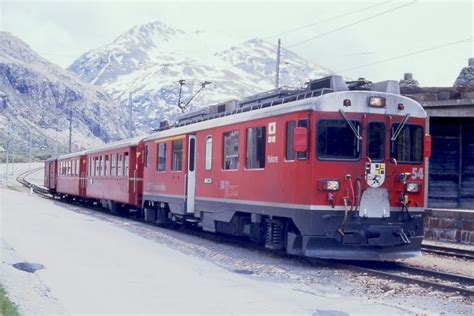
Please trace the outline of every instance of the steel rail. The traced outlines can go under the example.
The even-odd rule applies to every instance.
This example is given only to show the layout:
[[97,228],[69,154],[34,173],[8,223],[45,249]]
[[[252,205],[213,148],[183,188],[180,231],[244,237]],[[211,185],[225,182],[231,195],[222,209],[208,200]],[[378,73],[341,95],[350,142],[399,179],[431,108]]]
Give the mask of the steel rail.
[[[340,266],[359,271],[368,273],[379,276],[383,278],[419,285],[423,287],[436,289],[447,292],[454,292],[466,297],[474,297],[474,278],[467,276],[448,273],[415,267],[399,263],[371,263],[373,266],[362,263],[339,263]],[[450,284],[444,283],[446,282],[450,282]]]
[[32,189],[34,193],[40,194],[40,195],[48,197],[52,197],[49,194],[49,190],[43,187],[41,187],[26,180],[26,177],[44,168],[42,167],[38,167],[21,173],[16,177],[16,181],[21,184],[27,188]]
[[472,260],[474,259],[474,251],[466,249],[454,248],[447,247],[435,245],[430,245],[422,244],[421,249],[423,252],[436,254],[454,257],[465,259]]

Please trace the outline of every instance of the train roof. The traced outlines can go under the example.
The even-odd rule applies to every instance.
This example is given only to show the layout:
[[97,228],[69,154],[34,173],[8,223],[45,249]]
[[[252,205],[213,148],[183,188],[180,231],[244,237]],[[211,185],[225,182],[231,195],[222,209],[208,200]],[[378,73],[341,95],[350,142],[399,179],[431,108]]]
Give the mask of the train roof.
[[60,160],[73,158],[84,155],[86,152],[86,150],[82,150],[84,151],[75,152],[58,156],[57,159]]
[[[427,118],[426,112],[419,103],[400,94],[398,82],[394,81],[386,81],[374,84],[364,80],[360,80],[347,83],[339,76],[332,76],[309,82],[307,90],[299,89],[295,95],[286,88],[278,89],[246,98],[241,101],[234,100],[230,103],[223,103],[211,106],[206,109],[186,114],[184,119],[179,120],[174,124],[144,138],[145,141],[203,130],[211,128],[293,112],[311,110],[325,112],[337,112],[341,110],[350,113],[370,113],[396,115],[404,115],[409,113],[411,117]],[[369,96],[382,96],[386,98],[388,104],[382,108],[367,107],[367,101]],[[349,98],[352,102],[350,107],[343,106],[343,101]],[[405,109],[401,110],[397,107],[400,102],[404,103]],[[222,111],[218,111],[217,107],[221,107]]]
[[130,139],[126,139],[110,143],[100,146],[85,150],[67,154],[62,155],[55,157],[50,158],[46,161],[58,159],[59,160],[67,159],[82,156],[88,154],[96,153],[120,148],[125,147],[136,146],[145,136],[139,136]]
[[85,154],[89,154],[101,152],[120,148],[133,146],[137,146],[140,141],[145,137],[143,136],[138,136],[136,137],[122,140],[110,143],[90,149],[85,151]]

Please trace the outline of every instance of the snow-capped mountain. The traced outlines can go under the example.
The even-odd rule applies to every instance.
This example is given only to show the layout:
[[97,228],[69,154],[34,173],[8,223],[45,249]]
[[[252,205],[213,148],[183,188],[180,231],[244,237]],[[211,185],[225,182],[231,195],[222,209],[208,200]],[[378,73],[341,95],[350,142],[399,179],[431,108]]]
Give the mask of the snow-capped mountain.
[[17,151],[27,152],[30,132],[35,154],[45,156],[52,154],[58,148],[57,153],[65,152],[68,144],[70,111],[72,111],[73,123],[72,143],[75,150],[100,144],[106,141],[121,139],[126,137],[126,120],[121,108],[99,87],[84,82],[72,74],[44,59],[31,49],[28,45],[9,33],[0,32],[0,134],[1,144],[6,148],[7,132]]
[[[160,120],[172,118],[179,113],[178,102],[179,80],[183,79],[187,81],[183,87],[182,100],[185,104],[200,87],[203,81],[213,82],[204,88],[190,104],[189,110],[202,106],[246,96],[274,88],[276,50],[276,46],[260,39],[254,39],[232,46],[230,39],[215,34],[199,31],[189,33],[173,28],[161,22],[155,22],[135,27],[120,36],[112,43],[84,54],[67,68],[86,81],[102,87],[119,103],[127,108],[131,92],[136,127],[145,131],[157,126]],[[308,62],[289,50],[282,49],[281,54],[280,79],[281,85],[301,86],[306,80],[318,78],[332,73],[328,70]]]

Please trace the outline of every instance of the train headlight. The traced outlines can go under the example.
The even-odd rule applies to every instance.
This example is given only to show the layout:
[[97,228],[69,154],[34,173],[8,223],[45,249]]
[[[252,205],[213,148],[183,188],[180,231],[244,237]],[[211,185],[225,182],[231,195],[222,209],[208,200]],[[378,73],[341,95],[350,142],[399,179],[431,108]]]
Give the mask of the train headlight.
[[369,97],[368,106],[375,107],[381,108],[386,106],[386,99],[383,97],[377,97],[373,96]]
[[420,191],[420,183],[414,182],[409,182],[405,185],[407,193],[408,192],[415,193]]
[[340,186],[339,187],[339,182],[335,180],[323,180],[322,183],[322,189],[326,191],[338,191]]

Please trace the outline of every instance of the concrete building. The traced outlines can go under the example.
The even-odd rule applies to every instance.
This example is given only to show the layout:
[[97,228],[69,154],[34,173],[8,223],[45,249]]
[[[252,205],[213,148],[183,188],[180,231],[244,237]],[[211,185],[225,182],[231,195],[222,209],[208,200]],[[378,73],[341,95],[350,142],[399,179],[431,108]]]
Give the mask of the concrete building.
[[432,208],[451,208],[474,209],[474,58],[470,58],[468,65],[461,70],[460,74],[452,87],[420,87],[417,81],[413,79],[413,74],[405,74],[404,79],[400,81],[400,88],[402,94],[416,100],[422,104],[430,118],[430,133],[432,137],[432,156],[430,160],[429,177],[428,206]]

